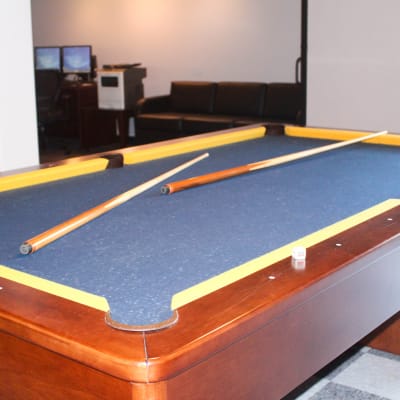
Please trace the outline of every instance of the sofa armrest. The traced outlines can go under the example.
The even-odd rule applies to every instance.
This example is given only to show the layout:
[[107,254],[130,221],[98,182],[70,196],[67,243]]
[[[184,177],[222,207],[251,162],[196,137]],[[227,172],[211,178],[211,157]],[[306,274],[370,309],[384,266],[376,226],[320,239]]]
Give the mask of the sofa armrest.
[[136,106],[137,108],[137,114],[149,113],[153,113],[169,111],[170,107],[170,95],[161,95],[159,96],[155,96],[151,97],[143,98],[138,101]]

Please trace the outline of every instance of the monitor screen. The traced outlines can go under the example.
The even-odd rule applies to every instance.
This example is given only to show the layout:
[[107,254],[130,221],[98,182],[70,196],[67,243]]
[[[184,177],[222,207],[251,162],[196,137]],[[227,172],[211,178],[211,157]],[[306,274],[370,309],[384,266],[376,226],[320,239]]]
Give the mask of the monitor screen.
[[35,61],[35,68],[38,70],[60,70],[61,64],[61,59],[60,57],[61,51],[59,47],[35,47],[34,51]]
[[91,73],[91,46],[87,45],[82,46],[66,46],[62,47],[62,71],[65,73]]

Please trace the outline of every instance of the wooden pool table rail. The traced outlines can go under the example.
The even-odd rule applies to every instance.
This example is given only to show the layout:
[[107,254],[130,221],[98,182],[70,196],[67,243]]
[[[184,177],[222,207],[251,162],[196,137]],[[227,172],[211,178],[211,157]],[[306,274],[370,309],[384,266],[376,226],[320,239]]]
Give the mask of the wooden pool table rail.
[[[113,330],[104,323],[104,313],[0,278],[0,373],[5,384],[0,384],[0,398],[9,399],[50,397],[54,399],[111,399],[201,400],[205,398],[256,399],[277,399],[282,397],[400,310],[400,206],[308,249],[307,263],[305,269],[296,269],[286,259],[187,305],[178,310],[180,319],[177,325],[155,333],[130,333]],[[389,338],[399,325],[397,316],[386,330]],[[385,332],[379,332],[381,342],[385,337]]]

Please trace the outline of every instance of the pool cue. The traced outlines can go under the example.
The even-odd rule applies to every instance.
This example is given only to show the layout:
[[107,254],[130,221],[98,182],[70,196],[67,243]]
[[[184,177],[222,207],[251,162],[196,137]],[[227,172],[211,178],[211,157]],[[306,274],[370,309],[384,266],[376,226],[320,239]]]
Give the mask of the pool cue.
[[281,156],[244,165],[235,167],[229,169],[218,171],[203,175],[194,177],[179,181],[173,182],[166,184],[161,187],[161,193],[166,194],[170,194],[187,189],[223,180],[252,172],[258,170],[294,161],[299,159],[309,157],[321,153],[329,151],[380,136],[389,133],[386,131],[382,131],[357,138],[344,141],[302,151]]
[[114,208],[126,202],[136,196],[151,188],[165,180],[187,168],[209,156],[209,153],[205,153],[168,171],[125,192],[110,199],[46,231],[24,242],[20,247],[20,253],[26,255],[35,252],[41,248],[83,225],[104,214]]

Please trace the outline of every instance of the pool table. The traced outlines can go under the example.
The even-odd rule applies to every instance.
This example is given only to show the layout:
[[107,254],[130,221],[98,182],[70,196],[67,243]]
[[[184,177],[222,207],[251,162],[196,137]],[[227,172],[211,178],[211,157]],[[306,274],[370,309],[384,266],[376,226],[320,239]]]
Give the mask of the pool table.
[[[400,185],[400,136],[389,134],[368,141],[173,194],[162,195],[159,184],[31,254],[20,254],[19,247],[25,240],[208,151],[209,156],[168,180],[175,181],[366,135],[367,132],[285,126],[283,135],[275,135],[263,126],[251,126],[87,156],[0,175],[0,399],[123,399],[139,400],[280,399],[360,340],[383,350],[400,353],[399,337],[400,283]],[[292,250],[300,245],[307,250],[305,261],[292,258]]]

